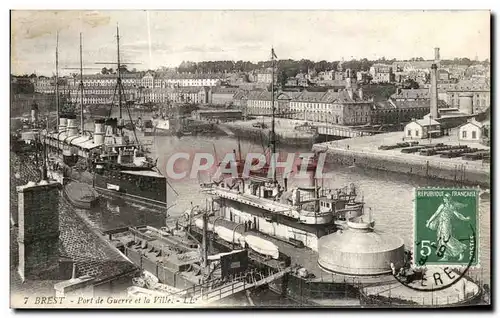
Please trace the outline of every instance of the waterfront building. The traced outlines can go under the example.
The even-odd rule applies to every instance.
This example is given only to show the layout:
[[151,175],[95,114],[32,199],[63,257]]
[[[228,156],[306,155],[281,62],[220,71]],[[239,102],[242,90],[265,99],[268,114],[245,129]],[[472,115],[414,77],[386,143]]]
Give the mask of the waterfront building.
[[471,119],[466,123],[460,126],[459,129],[458,135],[458,139],[462,141],[475,141],[480,142],[483,138],[483,134],[484,128],[483,123],[479,122],[474,119]]
[[406,125],[404,129],[404,139],[425,139],[431,137],[439,137],[441,134],[441,130],[440,123],[433,119],[423,118],[425,119],[415,119]]
[[216,123],[231,121],[239,120],[243,119],[242,110],[227,109],[211,109],[207,110],[201,110],[193,111],[192,114],[193,119],[201,120]]
[[459,107],[460,103],[460,96],[467,93],[472,95],[472,109],[474,114],[480,113],[486,110],[490,105],[490,99],[491,89],[489,83],[479,83],[469,80],[463,80],[458,83],[452,87],[447,91],[447,96],[448,102],[451,107]]
[[146,103],[150,102],[155,103],[164,103],[171,102],[175,103],[198,104],[205,104],[209,103],[209,87],[161,87],[159,88],[143,89],[141,94],[138,100]]
[[[277,115],[284,114],[289,118],[310,121],[346,125],[361,125],[370,123],[370,119],[373,101],[364,97],[362,89],[358,90],[356,80],[352,72],[348,69],[345,84],[347,88],[336,91],[333,88],[325,92],[311,92],[307,91],[297,92],[281,92],[276,95],[276,102],[275,106]],[[272,113],[271,104],[271,94],[266,91],[251,91],[247,98],[247,113],[255,115],[269,115]]]
[[34,82],[34,86],[35,92],[40,93],[54,93],[54,80],[51,78],[44,76],[39,76]]
[[363,99],[363,95],[362,90],[357,91],[351,90],[341,90],[336,92],[332,90],[325,92],[314,92],[302,91],[290,104],[290,112],[293,114],[291,118],[309,121],[338,124],[343,125],[356,125],[369,123],[371,114],[372,101]]
[[235,95],[239,90],[238,88],[234,87],[214,87],[209,90],[210,97],[208,102],[215,105],[229,105],[233,104]]
[[222,76],[218,74],[204,73],[200,74],[180,73],[162,73],[158,75],[157,81],[161,81],[158,87],[170,87],[174,86],[183,87],[195,87],[204,86],[211,87],[220,85],[222,80]]
[[[421,118],[430,111],[430,101],[426,100],[402,101],[396,101],[390,98],[386,101],[374,102],[370,118],[370,124],[375,125],[397,125],[410,122],[414,118]],[[442,108],[446,106],[444,103],[441,103]]]
[[233,96],[233,103],[234,107],[241,109],[246,109],[247,105],[248,95],[248,91],[242,90],[238,90]]
[[[272,97],[271,92],[267,91],[250,91],[247,97],[247,105],[246,109],[248,114],[255,115],[264,115],[268,116],[272,114]],[[290,109],[290,103],[292,99],[293,92],[278,92],[275,97],[275,111],[276,115],[288,113]]]

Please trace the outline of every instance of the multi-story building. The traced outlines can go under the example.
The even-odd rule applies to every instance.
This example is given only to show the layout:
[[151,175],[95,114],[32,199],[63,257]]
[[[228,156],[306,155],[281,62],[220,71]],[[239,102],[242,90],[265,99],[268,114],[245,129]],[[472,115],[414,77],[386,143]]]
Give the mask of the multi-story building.
[[239,88],[229,87],[214,87],[209,90],[209,103],[216,105],[228,105],[233,104],[233,99],[234,95],[238,92]]
[[194,87],[205,86],[210,87],[217,86],[221,84],[222,76],[218,74],[200,74],[178,73],[166,73],[162,74],[158,74],[155,80],[160,82],[154,86],[157,87],[170,87],[174,86],[183,87]]
[[[371,125],[398,125],[410,122],[413,118],[424,118],[422,117],[430,112],[430,99],[396,100],[390,98],[386,101],[375,102],[371,114]],[[446,108],[447,106],[445,102],[439,99],[438,104],[438,108]]]
[[479,83],[472,81],[468,80],[464,80],[450,88],[447,92],[448,102],[451,107],[459,108],[459,95],[462,93],[471,93],[473,96],[473,110],[474,114],[484,112],[490,105],[490,97],[491,91],[489,83]]
[[371,110],[373,102],[363,98],[363,94],[361,90],[357,91],[350,89],[335,91],[330,89],[326,92],[310,92],[304,91],[301,93],[290,102],[290,111],[293,115],[292,118],[310,121],[346,125],[356,125],[365,124],[370,122]]
[[[272,83],[273,74],[271,69],[267,69],[263,70],[260,70],[256,72],[255,73],[254,78],[257,83],[270,84]],[[274,76],[274,82],[277,83],[277,74],[275,71]]]
[[[246,108],[247,114],[256,115],[266,115],[268,116],[272,114],[272,96],[271,92],[267,91],[250,91],[246,99]],[[290,100],[291,102],[293,93],[285,92],[276,92],[275,99],[275,113],[278,117],[281,114],[288,114],[289,112]]]
[[139,91],[139,95],[138,99],[144,103],[175,103],[198,104],[205,104],[209,102],[209,98],[208,89],[204,87],[162,87],[158,88],[143,89]]
[[54,93],[54,79],[52,78],[47,77],[43,76],[40,76],[35,80],[34,85],[35,92],[42,93]]
[[372,65],[370,68],[370,73],[372,77],[372,82],[375,83],[389,83],[394,81],[395,79],[393,71],[391,66],[389,65],[377,63],[377,64]]
[[429,73],[429,69],[430,69],[432,64],[436,62],[433,60],[429,60],[431,61],[397,61],[392,64],[393,73],[394,72],[408,72],[423,71]]
[[[317,122],[330,123],[344,125],[355,125],[366,124],[370,122],[370,112],[374,101],[364,98],[362,90],[357,89],[356,81],[352,73],[349,69],[346,73],[346,89],[336,91],[332,89],[325,92],[311,92],[307,91],[299,92],[282,92],[277,94],[275,100],[276,114],[285,116],[291,118]],[[247,113],[257,115],[269,115],[272,111],[271,93],[267,91],[251,91],[247,98]]]
[[246,110],[247,105],[248,93],[249,95],[248,91],[242,90],[240,90],[234,94],[233,97],[233,103],[234,107],[242,110]]

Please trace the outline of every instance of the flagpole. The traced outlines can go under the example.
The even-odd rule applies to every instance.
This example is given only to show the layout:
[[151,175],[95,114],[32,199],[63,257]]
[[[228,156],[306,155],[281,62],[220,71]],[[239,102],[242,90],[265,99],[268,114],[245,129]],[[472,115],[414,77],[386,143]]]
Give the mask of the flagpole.
[[272,157],[273,163],[272,161],[273,169],[273,182],[276,183],[276,162],[277,160],[276,155],[276,151],[275,128],[275,108],[274,103],[275,105],[274,86],[274,79],[275,69],[274,71],[275,63],[274,61],[275,57],[274,48],[272,48],[271,55],[272,67],[271,90],[272,95],[271,97],[272,105],[271,103],[272,110],[272,114],[271,135]]

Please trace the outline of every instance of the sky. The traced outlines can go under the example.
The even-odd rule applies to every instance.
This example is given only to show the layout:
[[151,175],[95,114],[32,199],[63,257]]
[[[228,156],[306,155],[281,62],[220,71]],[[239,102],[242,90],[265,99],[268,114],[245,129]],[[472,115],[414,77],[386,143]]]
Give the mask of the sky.
[[85,73],[97,73],[103,66],[95,62],[116,62],[116,26],[119,25],[121,60],[125,63],[130,62],[141,63],[128,68],[155,69],[161,66],[176,67],[183,61],[236,60],[262,61],[270,59],[270,48],[274,47],[279,59],[302,59],[335,61],[365,58],[370,59],[385,58],[408,59],[414,57],[433,58],[434,47],[440,47],[441,59],[463,57],[485,59],[490,57],[490,11],[484,11],[156,11],[11,11],[11,74],[23,74],[52,75],[55,71],[56,34],[59,30],[59,59],[60,75],[77,71],[64,69],[79,67],[79,32],[83,37],[83,57]]

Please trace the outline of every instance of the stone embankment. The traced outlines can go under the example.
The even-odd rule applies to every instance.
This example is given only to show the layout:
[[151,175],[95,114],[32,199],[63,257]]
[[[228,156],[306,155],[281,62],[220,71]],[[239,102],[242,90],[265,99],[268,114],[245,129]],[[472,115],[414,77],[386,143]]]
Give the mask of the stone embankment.
[[[438,156],[422,156],[417,153],[406,154],[400,152],[400,149],[388,150],[379,150],[378,147],[383,144],[394,144],[401,141],[401,133],[391,133],[347,139],[339,141],[316,144],[312,147],[314,151],[326,151],[327,155],[327,161],[352,166],[363,167],[394,172],[420,176],[429,178],[453,181],[460,185],[478,185],[488,187],[490,186],[490,163],[484,163],[480,160],[474,161],[470,161],[464,160],[460,157],[454,158],[442,158]],[[444,137],[444,138],[432,140],[432,143],[442,142],[446,144],[455,144],[458,142],[452,138]],[[477,143],[472,143],[470,147],[490,149]],[[421,143],[429,142],[421,139]]]

